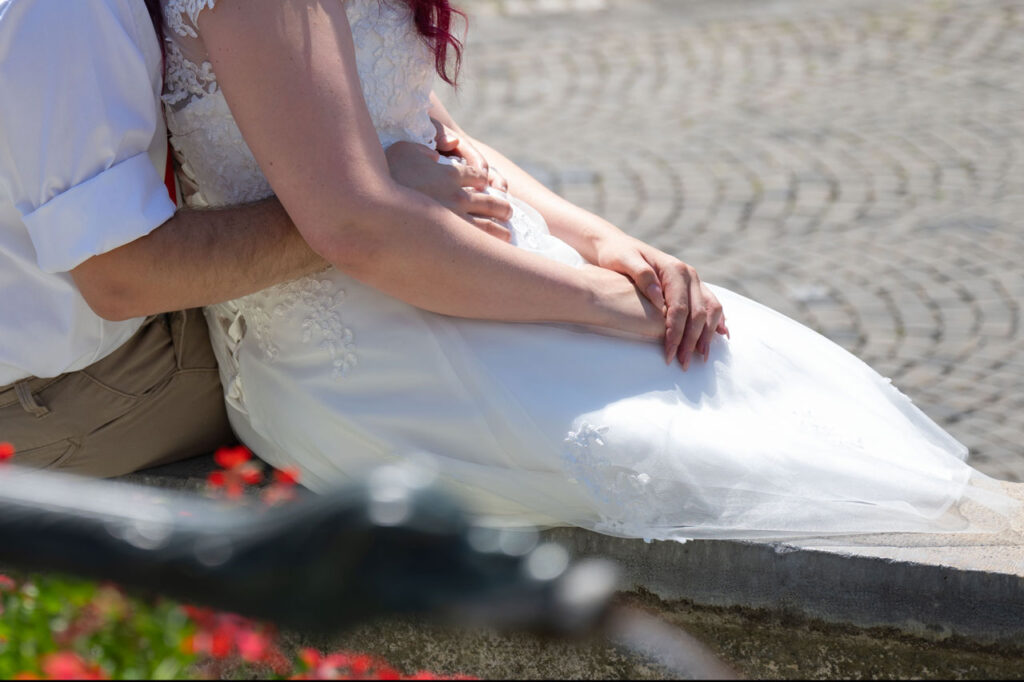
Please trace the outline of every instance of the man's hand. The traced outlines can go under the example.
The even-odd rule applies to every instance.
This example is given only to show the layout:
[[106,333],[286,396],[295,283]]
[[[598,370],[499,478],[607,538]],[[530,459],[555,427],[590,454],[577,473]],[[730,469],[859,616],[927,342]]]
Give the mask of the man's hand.
[[511,238],[509,230],[495,222],[508,220],[512,214],[512,208],[507,199],[483,193],[488,185],[487,172],[468,164],[449,165],[438,163],[439,154],[424,145],[402,141],[391,145],[385,153],[392,178],[400,184],[423,193],[451,210],[484,231],[507,242]]

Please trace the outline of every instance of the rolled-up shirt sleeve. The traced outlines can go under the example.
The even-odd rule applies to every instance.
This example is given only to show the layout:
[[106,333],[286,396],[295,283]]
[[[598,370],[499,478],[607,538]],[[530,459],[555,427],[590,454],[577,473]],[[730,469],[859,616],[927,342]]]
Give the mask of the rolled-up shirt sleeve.
[[[160,72],[143,53],[145,39],[153,41],[151,28],[147,37],[123,3],[111,1],[69,2],[65,0],[13,0],[0,6],[0,12],[17,12],[16,21],[3,22],[19,30],[0,33],[0,119],[0,190],[9,192],[33,243],[39,267],[46,272],[67,272],[86,260],[145,236],[172,216],[176,209],[150,156],[151,147],[165,143],[159,100]],[[35,41],[37,49],[27,49],[22,41]]]

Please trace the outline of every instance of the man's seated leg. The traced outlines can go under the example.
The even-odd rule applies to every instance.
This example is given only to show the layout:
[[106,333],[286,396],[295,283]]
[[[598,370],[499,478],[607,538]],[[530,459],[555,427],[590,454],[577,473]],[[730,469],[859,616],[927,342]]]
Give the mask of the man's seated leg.
[[83,370],[47,379],[28,379],[0,389],[0,440],[12,442],[16,449],[15,464],[108,478],[206,453],[235,440],[226,418],[216,361],[209,342],[205,319],[201,311],[196,309],[154,317],[114,353]]

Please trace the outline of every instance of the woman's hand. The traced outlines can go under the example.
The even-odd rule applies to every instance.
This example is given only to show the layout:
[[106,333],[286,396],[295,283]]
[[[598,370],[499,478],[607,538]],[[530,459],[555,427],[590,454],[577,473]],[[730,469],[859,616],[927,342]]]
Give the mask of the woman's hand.
[[488,182],[487,172],[468,164],[450,165],[438,163],[439,153],[424,145],[403,140],[390,146],[385,153],[391,176],[398,183],[427,195],[485,232],[506,242],[511,240],[510,231],[494,221],[506,221],[511,217],[512,209],[510,202],[504,198],[485,193]]
[[460,133],[441,122],[432,118],[436,131],[435,142],[439,153],[449,156],[459,156],[465,161],[467,165],[480,171],[487,179],[487,183],[494,188],[504,192],[508,192],[508,182],[495,168],[491,167],[484,156],[464,133]]
[[612,270],[592,265],[584,265],[578,270],[589,284],[589,289],[594,292],[597,299],[596,306],[603,312],[598,326],[634,336],[652,339],[661,339],[665,332],[665,322],[663,310],[651,303],[636,287],[630,278]]
[[703,284],[693,267],[641,241],[623,234],[608,235],[595,245],[596,265],[627,275],[652,303],[663,311],[665,328],[665,357],[668,364],[676,357],[684,370],[688,368],[692,354],[697,353],[707,360],[713,333],[729,335],[722,306],[707,286]]

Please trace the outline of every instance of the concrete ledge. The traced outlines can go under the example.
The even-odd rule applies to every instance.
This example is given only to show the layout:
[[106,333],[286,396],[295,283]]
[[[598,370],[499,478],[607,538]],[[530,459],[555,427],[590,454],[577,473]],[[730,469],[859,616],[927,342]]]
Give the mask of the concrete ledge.
[[[970,535],[898,535],[860,536],[856,544],[770,543],[729,541],[653,542],[615,538],[570,528],[546,530],[546,538],[563,544],[575,556],[603,556],[617,561],[624,569],[624,590],[643,588],[666,601],[685,600],[697,605],[752,608],[860,627],[891,627],[910,634],[936,639],[958,636],[979,644],[997,644],[1000,648],[1024,652],[1024,545],[1018,532]],[[1020,496],[1024,486],[1013,484],[1013,494]]]
[[[997,644],[1003,650],[1024,653],[1024,533],[1024,519],[1017,519],[1015,529],[999,534],[926,535],[922,534],[860,536],[846,545],[810,540],[787,544],[731,541],[651,542],[616,538],[572,528],[557,528],[543,532],[546,539],[562,543],[574,556],[603,556],[617,561],[623,569],[624,591],[643,588],[666,602],[685,600],[697,606],[740,607],[858,627],[890,627],[915,636],[936,640],[957,636],[981,645]],[[207,472],[216,468],[211,457],[203,457],[124,477],[132,482],[188,490],[201,489]],[[1024,484],[1004,484],[1012,496],[1024,500]]]

